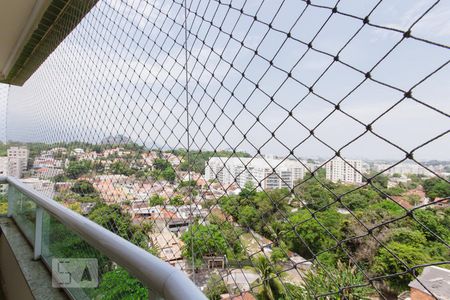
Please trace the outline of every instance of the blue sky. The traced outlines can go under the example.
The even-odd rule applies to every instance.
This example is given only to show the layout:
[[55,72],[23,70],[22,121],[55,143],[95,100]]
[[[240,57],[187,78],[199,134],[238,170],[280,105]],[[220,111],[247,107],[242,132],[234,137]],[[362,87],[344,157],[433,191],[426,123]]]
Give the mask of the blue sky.
[[[254,153],[258,149],[267,154],[288,155],[291,148],[298,157],[330,157],[343,146],[342,154],[348,158],[401,159],[405,154],[369,132],[348,146],[343,147],[366,131],[364,124],[371,124],[374,131],[388,141],[409,151],[449,129],[450,66],[450,50],[443,45],[450,45],[450,1],[439,1],[411,30],[413,37],[432,41],[435,45],[409,38],[404,40],[402,33],[378,27],[387,27],[405,31],[437,1],[372,1],[339,1],[337,7],[339,14],[321,6],[333,7],[337,1],[312,1],[313,7],[299,0],[276,1],[230,1],[219,1],[187,0],[188,47],[189,135],[192,148],[221,149],[236,148]],[[163,145],[167,148],[186,147],[188,143],[184,65],[186,61],[184,21],[186,12],[177,1],[100,1],[97,5],[24,86],[10,88],[9,99],[8,137],[31,141],[86,140],[99,143],[107,135],[125,134],[147,145]],[[449,159],[450,139],[448,134],[416,151],[418,159]],[[445,114],[440,113],[408,98],[380,117],[387,110],[404,97],[401,91],[413,88],[413,97]],[[444,64],[442,69],[422,83],[415,86],[422,79]],[[372,12],[369,17],[371,27],[358,20]],[[363,73],[370,72],[373,80],[367,80]],[[332,111],[338,102],[342,111]],[[401,41],[381,62],[376,63]],[[307,44],[312,41],[313,49],[308,49]],[[318,139],[310,136],[311,128]],[[340,61],[332,61],[337,54]]]

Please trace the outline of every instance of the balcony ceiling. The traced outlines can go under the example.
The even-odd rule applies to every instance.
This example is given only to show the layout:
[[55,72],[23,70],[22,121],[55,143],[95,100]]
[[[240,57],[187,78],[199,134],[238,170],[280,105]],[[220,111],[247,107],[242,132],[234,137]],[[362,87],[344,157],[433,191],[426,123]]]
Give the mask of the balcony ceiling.
[[83,18],[95,4],[99,0],[0,0],[0,83],[4,83],[16,85],[23,85],[26,80],[33,74],[46,59]]
[[0,79],[5,79],[19,56],[26,42],[32,34],[35,28],[48,6],[50,2],[49,0],[0,0]]

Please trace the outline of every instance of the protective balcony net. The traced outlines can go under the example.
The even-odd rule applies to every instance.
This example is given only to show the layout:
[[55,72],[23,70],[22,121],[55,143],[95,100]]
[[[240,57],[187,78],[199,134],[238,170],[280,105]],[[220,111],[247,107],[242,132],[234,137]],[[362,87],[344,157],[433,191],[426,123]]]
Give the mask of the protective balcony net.
[[[448,1],[394,1],[206,0],[112,1],[100,0],[22,87],[2,86],[0,93],[6,112],[3,149],[27,149],[22,155],[29,163],[16,174],[40,191],[184,271],[209,299],[391,299],[419,292],[441,300],[450,283],[449,137],[450,5]],[[117,266],[107,264],[102,269],[99,295],[110,298],[146,298],[143,287],[125,273],[112,289],[109,280],[118,274]],[[70,17],[56,24],[63,36]],[[74,17],[84,9],[78,5],[70,10]]]

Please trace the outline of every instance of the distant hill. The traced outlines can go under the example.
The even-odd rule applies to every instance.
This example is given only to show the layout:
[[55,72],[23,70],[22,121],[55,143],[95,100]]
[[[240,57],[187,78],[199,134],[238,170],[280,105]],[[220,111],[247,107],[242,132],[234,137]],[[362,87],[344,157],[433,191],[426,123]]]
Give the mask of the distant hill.
[[134,142],[130,137],[123,135],[122,135],[118,134],[120,135],[111,136],[104,138],[101,142],[101,144],[107,144],[120,145],[134,143]]

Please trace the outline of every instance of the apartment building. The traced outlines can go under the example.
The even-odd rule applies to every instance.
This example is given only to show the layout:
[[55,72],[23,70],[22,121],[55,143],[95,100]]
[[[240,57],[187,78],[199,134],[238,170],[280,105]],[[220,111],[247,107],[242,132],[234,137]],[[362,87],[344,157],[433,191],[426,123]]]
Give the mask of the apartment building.
[[260,189],[292,188],[297,180],[302,179],[305,173],[305,169],[299,161],[291,160],[283,160],[275,158],[268,158],[258,157],[254,158],[228,157],[211,157],[207,163],[206,161],[205,174],[205,180],[216,180],[223,184],[230,184],[235,182],[242,187],[248,182],[252,182],[256,186],[261,183]]
[[435,175],[420,165],[416,163],[412,162],[404,162],[397,165],[393,166],[391,165],[393,164],[376,164],[374,165],[374,169],[379,172],[383,170],[385,174],[394,175],[392,174],[408,175],[413,174],[418,175],[433,176]]
[[8,160],[9,167],[8,172],[9,172],[8,175],[13,177],[20,178],[22,177],[23,170],[23,160],[22,158],[14,157],[9,157]]
[[360,173],[362,169],[362,160],[350,160],[346,159],[345,161],[340,158],[334,158],[326,164],[325,169],[326,167],[326,176],[327,180],[334,182],[355,183],[362,183],[362,176]]
[[[19,169],[20,169],[20,173],[28,169],[27,168],[28,161],[29,155],[29,150],[25,147],[10,147],[7,151],[8,158],[10,159],[10,163],[14,164],[18,164],[18,166],[13,166],[14,170]],[[10,174],[12,175],[10,176],[16,176],[14,175]],[[15,177],[19,177],[21,176],[17,176]]]
[[0,176],[11,176],[19,178],[22,176],[23,169],[22,159],[17,157],[0,157]]

